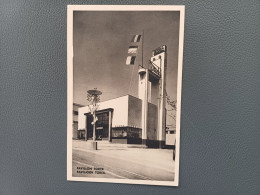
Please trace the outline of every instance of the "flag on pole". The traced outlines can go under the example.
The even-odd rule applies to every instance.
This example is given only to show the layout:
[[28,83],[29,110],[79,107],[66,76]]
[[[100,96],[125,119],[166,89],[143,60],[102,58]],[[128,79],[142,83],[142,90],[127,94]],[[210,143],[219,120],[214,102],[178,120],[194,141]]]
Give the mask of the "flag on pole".
[[138,46],[129,46],[128,53],[137,53]]
[[134,65],[136,58],[137,51],[139,46],[138,46],[141,39],[142,35],[134,35],[132,38],[130,45],[128,49],[128,55],[126,61],[126,65]]
[[142,35],[134,35],[131,41],[132,42],[140,42],[141,38]]
[[126,60],[126,65],[134,65],[134,64],[136,57],[137,56],[128,56]]

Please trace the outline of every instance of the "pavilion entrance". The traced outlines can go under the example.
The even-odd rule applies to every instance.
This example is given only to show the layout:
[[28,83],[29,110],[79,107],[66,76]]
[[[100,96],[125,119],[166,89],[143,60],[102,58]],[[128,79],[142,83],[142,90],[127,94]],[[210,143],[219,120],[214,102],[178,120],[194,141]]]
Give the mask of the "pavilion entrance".
[[[95,132],[97,141],[102,140],[109,140],[110,136],[111,128],[111,111],[109,110],[105,110],[107,111],[97,111],[96,114],[97,119],[96,124]],[[86,120],[87,138],[88,140],[92,140],[93,138],[93,123],[92,125],[93,119],[93,115],[89,113],[87,114],[86,115]]]

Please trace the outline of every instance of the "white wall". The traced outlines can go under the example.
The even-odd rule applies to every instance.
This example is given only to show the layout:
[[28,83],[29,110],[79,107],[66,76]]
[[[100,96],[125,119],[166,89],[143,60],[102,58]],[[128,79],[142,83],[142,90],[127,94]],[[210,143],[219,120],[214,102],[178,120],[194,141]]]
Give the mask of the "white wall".
[[166,145],[175,145],[175,142],[176,134],[166,134]]
[[[112,108],[114,109],[112,119],[112,127],[119,126],[127,126],[128,124],[128,102],[129,98],[127,94],[126,96],[124,96],[99,103],[99,107],[98,110],[109,109],[107,108]],[[86,116],[83,114],[90,112],[88,106],[80,108],[79,109],[79,114],[78,118],[79,122],[78,129],[85,129],[86,125]]]

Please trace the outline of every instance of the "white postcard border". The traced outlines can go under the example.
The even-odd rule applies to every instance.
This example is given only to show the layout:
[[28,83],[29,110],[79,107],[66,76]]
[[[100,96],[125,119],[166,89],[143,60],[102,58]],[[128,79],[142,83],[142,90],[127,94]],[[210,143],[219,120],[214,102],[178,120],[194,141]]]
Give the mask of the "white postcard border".
[[[182,80],[183,58],[184,31],[185,6],[181,5],[68,5],[67,8],[67,180],[72,181],[102,182],[113,183],[136,184],[154,185],[171,186],[179,186],[179,170],[180,148],[180,126],[181,106]],[[73,121],[73,112],[72,114],[73,106],[73,11],[180,11],[180,19],[179,38],[178,69],[177,92],[177,101],[176,124],[176,137],[175,160],[175,181],[151,181],[143,180],[121,179],[94,178],[72,177],[72,135],[73,131],[72,127]]]

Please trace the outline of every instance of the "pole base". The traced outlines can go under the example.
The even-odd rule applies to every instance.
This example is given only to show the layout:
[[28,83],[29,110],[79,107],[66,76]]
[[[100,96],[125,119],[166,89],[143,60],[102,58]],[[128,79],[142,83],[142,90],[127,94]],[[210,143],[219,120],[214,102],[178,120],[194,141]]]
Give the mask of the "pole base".
[[92,147],[93,150],[97,150],[97,141],[94,141],[91,143]]

